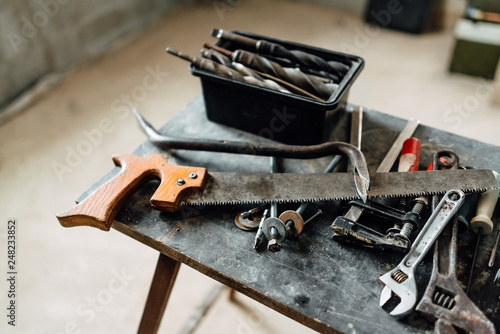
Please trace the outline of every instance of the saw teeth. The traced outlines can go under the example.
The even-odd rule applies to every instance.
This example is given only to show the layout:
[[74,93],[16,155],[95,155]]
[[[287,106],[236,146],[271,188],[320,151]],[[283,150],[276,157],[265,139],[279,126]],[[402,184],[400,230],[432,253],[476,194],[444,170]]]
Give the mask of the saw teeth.
[[[179,202],[179,206],[197,206],[220,205],[218,206],[227,205],[252,204],[260,205],[264,203],[266,204],[275,202],[280,204],[291,203],[316,202],[341,201],[346,201],[360,198],[354,194],[353,196],[341,196],[337,198],[311,198],[304,200],[295,198],[293,199],[284,199],[282,198],[274,200],[246,200],[240,201],[234,200],[210,202],[202,201],[204,202],[193,202],[188,200]],[[376,198],[395,198],[410,197],[429,196],[438,195],[446,193],[445,189],[437,191],[422,191],[413,193],[388,195],[387,194],[381,195],[373,195],[367,194],[367,197],[371,199]],[[484,186],[482,187],[461,189],[466,193],[481,193],[495,188]]]

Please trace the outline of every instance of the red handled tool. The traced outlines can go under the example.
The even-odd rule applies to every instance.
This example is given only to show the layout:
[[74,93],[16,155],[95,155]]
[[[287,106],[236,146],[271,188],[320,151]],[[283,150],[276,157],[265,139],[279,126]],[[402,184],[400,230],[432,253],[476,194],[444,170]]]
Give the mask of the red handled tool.
[[418,171],[419,167],[419,159],[421,144],[417,138],[411,137],[406,140],[403,144],[398,168],[398,172]]

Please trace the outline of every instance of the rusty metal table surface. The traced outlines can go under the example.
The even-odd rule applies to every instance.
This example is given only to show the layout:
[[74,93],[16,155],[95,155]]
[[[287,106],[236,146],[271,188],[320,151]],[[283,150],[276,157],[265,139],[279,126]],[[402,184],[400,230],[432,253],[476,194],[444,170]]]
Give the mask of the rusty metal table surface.
[[[306,227],[297,240],[285,240],[281,252],[273,253],[262,247],[257,251],[251,249],[255,233],[239,230],[233,222],[235,214],[250,206],[198,207],[185,208],[175,213],[164,213],[153,210],[148,201],[159,182],[150,181],[131,197],[116,217],[113,228],[165,254],[311,328],[323,333],[335,332],[360,333],[417,333],[433,330],[432,321],[414,312],[404,321],[397,321],[379,307],[379,296],[383,287],[377,279],[400,262],[402,255],[338,244],[331,240],[332,232],[329,227],[335,218],[345,212],[340,202],[312,203],[305,212],[305,218],[320,208],[324,213]],[[422,143],[420,169],[426,168],[434,151],[441,149],[452,149],[458,154],[462,165],[500,170],[500,147],[483,143],[426,126],[420,125],[414,134]],[[205,115],[203,98],[199,96],[161,128],[162,132],[175,136],[237,140],[266,140],[256,136],[208,121]],[[206,167],[208,171],[249,172],[269,172],[269,158],[231,154],[176,150],[162,153],[169,162],[180,165]],[[372,174],[405,124],[406,120],[364,109],[362,149]],[[470,292],[470,297],[494,323],[496,328],[500,330],[500,289],[493,286],[493,279],[500,261],[492,268],[486,267],[497,226],[494,233],[486,237],[480,248],[476,278]],[[329,157],[312,160],[278,159],[279,172],[320,173],[330,161]],[[468,274],[474,239],[469,233],[459,234],[458,273],[460,281],[464,282]],[[349,141],[350,115],[347,111],[338,115],[334,122],[335,126],[330,139]],[[429,255],[417,272],[419,294],[423,294],[431,269],[431,259]],[[145,141],[133,154],[144,156],[161,152]],[[80,199],[118,172],[120,168],[114,168],[86,192]],[[279,212],[298,207],[291,205],[279,205]],[[498,222],[497,212],[493,221]]]

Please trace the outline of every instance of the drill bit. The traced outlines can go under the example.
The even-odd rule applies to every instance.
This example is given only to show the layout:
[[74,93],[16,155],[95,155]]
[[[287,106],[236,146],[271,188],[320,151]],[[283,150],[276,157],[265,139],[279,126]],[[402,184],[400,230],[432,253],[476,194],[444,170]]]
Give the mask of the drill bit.
[[[309,75],[313,76],[326,83],[338,83],[342,80],[337,76],[332,74],[324,71],[310,69],[309,67],[299,66],[299,69],[303,72]],[[289,60],[284,58],[277,57],[270,55],[265,55],[266,58],[284,67],[296,68],[298,65]],[[205,42],[204,44],[204,48],[213,49],[220,53],[225,55],[227,57],[231,57],[232,52],[226,49],[216,45]]]
[[203,48],[200,52],[202,56],[202,57],[210,59],[220,64],[230,67],[232,66],[231,64],[232,62],[230,58],[223,54],[215,50],[211,49],[207,49]]
[[317,78],[306,74],[295,68],[287,68],[283,67],[277,63],[271,61],[266,58],[250,52],[242,50],[238,50],[234,52],[232,57],[233,61],[244,64],[244,65],[254,69],[271,75],[293,84],[305,90],[326,100],[332,95],[335,89],[335,85],[328,85]]
[[323,99],[326,100],[330,97],[338,86],[338,85],[331,83],[326,83],[317,77],[312,75],[306,74],[295,68],[288,68],[283,66],[260,55],[243,50],[237,50],[233,52],[205,42],[204,47],[215,50],[224,55],[231,58],[235,63],[240,63],[257,71],[267,74],[285,81],[305,90],[310,93]]
[[245,81],[261,86],[270,88],[284,92],[289,93],[291,92],[281,86],[275,82],[271,80],[262,78],[257,72],[247,67],[240,63],[234,62],[230,59],[226,52],[219,52],[222,51],[228,51],[221,48],[217,48],[213,47],[205,42],[206,48],[201,49],[201,53],[202,57],[210,59],[220,64],[236,70],[242,75]]
[[197,68],[217,73],[223,76],[235,79],[235,80],[243,81],[243,76],[238,72],[228,67],[221,64],[215,62],[209,59],[201,57],[192,57],[170,47],[166,49],[167,53],[174,55],[191,63]]
[[[220,74],[220,75],[240,81],[251,83],[263,87],[269,88],[275,90],[289,93],[287,90],[273,82],[269,82],[255,75],[248,75],[248,73],[243,74],[227,65],[228,61],[231,66],[231,62],[225,55],[206,52],[201,51],[205,57],[193,57],[171,48],[167,48],[166,51],[171,54],[188,61],[192,63],[194,67],[204,70]],[[214,50],[206,50],[210,52]]]
[[[242,75],[246,75],[245,78],[248,82],[252,82],[248,78],[248,76],[252,76],[256,78],[260,78],[272,85],[271,81],[280,86],[280,90],[283,89],[288,90],[289,92],[304,96],[306,96],[319,101],[323,102],[325,100],[300,87],[292,83],[272,75],[268,73],[262,72],[254,68],[251,69],[244,65],[240,63],[236,62],[232,62],[231,66],[240,72]],[[204,43],[204,47],[210,49],[214,50],[227,57],[232,58],[233,52],[215,45]],[[328,83],[330,87],[337,88],[338,86],[327,81],[324,83]],[[317,79],[321,81],[323,79]]]
[[290,50],[281,45],[263,40],[257,40],[220,29],[212,29],[212,36],[223,40],[227,40],[245,47],[246,49],[258,52],[288,59],[296,63],[310,68],[316,70],[325,71],[332,74],[337,77],[342,76],[349,70],[349,66],[340,62],[334,61],[326,61],[322,58],[315,55],[298,50]]
[[252,83],[259,86],[268,88],[291,94],[291,92],[277,82],[270,79],[265,79],[255,71],[239,63],[232,62],[231,64],[233,68],[235,68],[240,74],[244,75],[244,80],[247,82]]

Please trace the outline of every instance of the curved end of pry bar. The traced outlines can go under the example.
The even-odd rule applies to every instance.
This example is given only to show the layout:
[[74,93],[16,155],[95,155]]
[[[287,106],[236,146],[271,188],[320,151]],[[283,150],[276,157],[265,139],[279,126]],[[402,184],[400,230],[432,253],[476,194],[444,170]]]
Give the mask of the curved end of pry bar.
[[366,168],[360,167],[355,167],[353,168],[354,180],[357,194],[361,198],[364,203],[366,203],[368,195],[368,191],[370,186],[370,183],[369,174]]
[[337,149],[349,158],[349,162],[350,162],[352,166],[355,186],[357,195],[361,198],[365,204],[368,196],[368,191],[370,187],[370,177],[365,157],[361,151],[355,146],[351,144],[345,143],[335,143],[338,145]]
[[365,157],[361,151],[353,145],[339,142],[332,142],[318,145],[306,146],[298,146],[282,144],[266,144],[255,145],[255,143],[238,142],[190,139],[181,139],[165,136],[161,134],[134,108],[132,110],[143,132],[147,137],[149,141],[164,148],[175,148],[195,150],[201,150],[230,153],[241,153],[253,147],[251,154],[267,156],[277,156],[277,153],[287,153],[279,155],[282,157],[291,158],[310,158],[324,156],[334,153],[342,153],[347,156],[353,167],[354,181],[357,195],[365,202],[367,201],[369,186],[370,188],[370,178]]
[[154,143],[166,138],[162,135],[136,110],[138,109],[133,108],[132,111],[137,120],[138,123],[143,133],[147,136],[148,140]]
[[350,164],[351,162],[352,167],[356,192],[359,198],[365,203],[366,203],[368,196],[368,191],[370,187],[370,177],[366,160],[364,155],[358,147],[348,143],[336,143],[338,151],[341,152],[348,157]]

